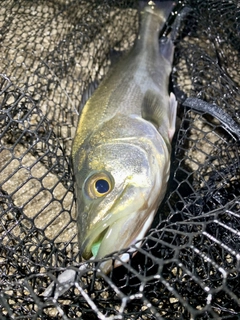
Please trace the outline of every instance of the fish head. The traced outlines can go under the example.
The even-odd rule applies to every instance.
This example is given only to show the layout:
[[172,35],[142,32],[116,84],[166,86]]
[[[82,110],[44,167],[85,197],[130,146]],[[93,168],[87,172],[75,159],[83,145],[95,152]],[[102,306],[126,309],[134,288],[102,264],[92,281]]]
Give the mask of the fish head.
[[[161,199],[162,179],[166,174],[167,170],[164,164],[168,162],[164,154],[155,157],[150,150],[142,148],[140,139],[135,144],[131,142],[115,142],[105,144],[101,144],[90,150],[85,150],[84,160],[75,172],[76,180],[77,210],[77,214],[78,236],[81,256],[86,260],[93,257],[99,259],[116,251],[127,248],[142,238],[150,226]],[[106,273],[111,270],[111,261],[103,264],[101,269]],[[164,197],[166,187],[162,192]],[[159,169],[159,162],[163,165]],[[145,140],[143,145],[146,145]]]

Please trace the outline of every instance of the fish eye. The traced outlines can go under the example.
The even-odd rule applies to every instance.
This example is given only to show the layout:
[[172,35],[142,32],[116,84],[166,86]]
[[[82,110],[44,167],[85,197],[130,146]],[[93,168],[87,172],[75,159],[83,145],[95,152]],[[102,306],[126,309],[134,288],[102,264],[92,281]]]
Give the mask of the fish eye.
[[100,179],[95,182],[95,187],[98,193],[103,194],[108,192],[110,188],[109,182],[107,180],[103,179]]
[[106,195],[107,194],[113,189],[113,181],[111,177],[108,174],[101,172],[93,175],[89,178],[88,179],[85,184],[85,189],[88,195],[92,198],[99,198]]

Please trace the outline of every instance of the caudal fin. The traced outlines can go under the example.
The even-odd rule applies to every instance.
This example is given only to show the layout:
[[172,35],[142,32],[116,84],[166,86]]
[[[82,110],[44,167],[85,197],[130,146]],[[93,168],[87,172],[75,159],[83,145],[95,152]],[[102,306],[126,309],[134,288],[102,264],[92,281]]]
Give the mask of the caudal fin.
[[166,21],[173,9],[177,3],[177,1],[165,1],[157,0],[155,1],[139,1],[139,7],[141,11],[144,10],[148,11],[149,10],[153,10],[157,13],[161,15],[163,19],[164,20]]
[[148,38],[155,39],[157,37],[161,37],[163,33],[168,18],[170,14],[174,7],[175,3],[174,1],[140,1],[140,6],[145,8],[141,12],[142,14],[139,33],[140,38],[145,44],[149,42]]

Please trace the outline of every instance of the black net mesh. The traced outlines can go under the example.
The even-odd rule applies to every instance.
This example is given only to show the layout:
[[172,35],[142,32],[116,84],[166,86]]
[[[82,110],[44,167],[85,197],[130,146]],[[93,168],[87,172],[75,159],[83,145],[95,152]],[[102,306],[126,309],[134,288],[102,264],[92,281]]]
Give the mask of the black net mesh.
[[[115,269],[108,275],[95,276],[98,264],[89,263],[86,269],[80,271],[76,233],[75,208],[72,167],[70,157],[71,145],[78,119],[77,111],[88,94],[89,85],[99,83],[108,70],[112,51],[122,52],[132,47],[138,28],[138,1],[28,0],[2,0],[0,8],[0,236],[0,319],[239,319],[240,309],[240,206],[239,140],[224,129],[220,122],[210,115],[188,109],[181,108],[179,112],[180,122],[174,145],[172,160],[172,174],[167,195],[139,252],[121,267]],[[191,8],[181,25],[177,38],[173,71],[173,87],[180,103],[189,95],[217,105],[228,113],[235,121],[239,122],[240,48],[240,6],[238,0],[187,0],[180,3]],[[44,299],[42,294],[49,284],[68,267],[78,271],[73,286],[57,299]],[[117,253],[111,258],[119,259]]]

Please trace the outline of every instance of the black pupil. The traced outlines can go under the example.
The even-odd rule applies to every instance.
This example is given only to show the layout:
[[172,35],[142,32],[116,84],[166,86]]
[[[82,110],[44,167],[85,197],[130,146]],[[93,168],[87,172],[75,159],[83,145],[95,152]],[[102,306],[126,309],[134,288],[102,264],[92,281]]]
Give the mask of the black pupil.
[[99,192],[97,193],[103,194],[109,191],[109,187],[110,189],[108,181],[107,181],[103,179],[99,179],[101,180],[97,180],[95,184],[96,190]]

